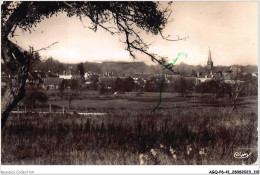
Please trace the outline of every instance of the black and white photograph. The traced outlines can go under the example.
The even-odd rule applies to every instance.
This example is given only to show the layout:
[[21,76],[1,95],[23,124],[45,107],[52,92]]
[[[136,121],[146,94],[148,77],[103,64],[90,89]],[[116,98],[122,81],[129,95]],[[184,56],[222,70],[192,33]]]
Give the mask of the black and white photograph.
[[1,1],[1,165],[140,165],[180,165],[258,165],[258,12],[258,1],[76,1]]

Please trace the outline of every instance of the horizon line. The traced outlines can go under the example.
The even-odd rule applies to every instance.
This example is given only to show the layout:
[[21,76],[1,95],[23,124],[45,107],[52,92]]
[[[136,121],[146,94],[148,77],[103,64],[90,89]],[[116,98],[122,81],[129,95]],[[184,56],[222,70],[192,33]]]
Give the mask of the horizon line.
[[[60,62],[59,60],[52,58],[54,60],[62,64],[69,64],[74,65],[82,63],[84,64],[87,63],[96,63],[100,64],[105,63],[143,63],[148,66],[161,66],[158,64],[147,64],[143,61],[87,61],[83,62],[83,61],[75,63]],[[237,64],[233,63],[235,64],[225,65],[215,65],[212,67],[223,66],[232,66],[236,65],[241,66],[258,66],[258,64]],[[204,65],[198,64],[190,64],[186,63],[183,61],[179,62],[179,63],[174,65],[174,66],[179,65],[182,63],[187,64],[185,65],[196,66],[200,66],[204,67],[208,65],[206,64],[202,64]],[[48,60],[48,59],[44,60],[39,60],[43,62],[44,62]]]

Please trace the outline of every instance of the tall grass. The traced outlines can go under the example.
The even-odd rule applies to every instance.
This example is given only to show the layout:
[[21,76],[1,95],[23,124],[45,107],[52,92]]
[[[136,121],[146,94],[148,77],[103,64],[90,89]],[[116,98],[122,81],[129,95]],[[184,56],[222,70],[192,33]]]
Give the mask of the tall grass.
[[[2,164],[74,164],[78,165],[93,164],[139,164],[139,154],[146,153],[162,144],[167,148],[173,148],[176,152],[178,159],[173,161],[169,155],[168,164],[242,164],[242,159],[234,159],[234,152],[242,148],[250,148],[252,153],[248,159],[243,159],[243,164],[251,164],[256,161],[257,153],[257,113],[246,111],[241,111],[234,113],[227,110],[214,108],[210,109],[199,108],[195,110],[191,109],[178,109],[164,114],[158,113],[144,113],[124,111],[120,111],[120,114],[110,114],[106,116],[93,116],[89,117],[77,115],[48,114],[42,115],[33,114],[32,116],[21,115],[19,119],[15,116],[11,116],[2,135]],[[198,154],[202,147],[207,149],[207,154],[203,155]],[[187,155],[187,146],[193,147],[191,154]],[[151,163],[153,164],[165,164],[159,161]],[[170,155],[169,150],[165,153]]]

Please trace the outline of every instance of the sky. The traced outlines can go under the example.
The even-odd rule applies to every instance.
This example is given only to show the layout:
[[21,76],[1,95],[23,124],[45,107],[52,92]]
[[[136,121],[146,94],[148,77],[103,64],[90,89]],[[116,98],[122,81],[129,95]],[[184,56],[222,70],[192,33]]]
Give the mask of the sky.
[[[234,64],[249,65],[258,65],[258,60],[257,56],[258,48],[258,27],[257,18],[258,20],[257,2],[173,2],[172,7],[172,15],[173,21],[167,24],[163,32],[165,36],[170,35],[173,39],[178,35],[181,37],[189,36],[188,40],[171,42],[163,40],[160,36],[148,35],[144,33],[141,34],[144,40],[151,44],[149,51],[169,58],[169,62],[177,57],[178,53],[187,53],[188,57],[179,58],[179,62],[183,62],[194,65],[206,65],[209,49],[210,47],[212,59],[215,65],[230,65]],[[112,35],[100,28],[95,32],[86,27],[89,23],[89,19],[83,19],[83,23],[74,17],[68,18],[65,13],[48,19],[44,20],[35,27],[33,33],[23,32],[19,29],[16,30],[16,37],[12,40],[25,49],[29,49],[29,46],[33,46],[35,50],[46,47],[55,42],[59,42],[47,50],[39,52],[43,60],[52,57],[64,63],[78,63],[87,61],[92,62],[117,61],[133,61],[125,49],[126,45],[120,41],[124,40],[124,36]],[[143,54],[138,53],[135,61],[142,61],[149,65],[154,63],[150,59]]]

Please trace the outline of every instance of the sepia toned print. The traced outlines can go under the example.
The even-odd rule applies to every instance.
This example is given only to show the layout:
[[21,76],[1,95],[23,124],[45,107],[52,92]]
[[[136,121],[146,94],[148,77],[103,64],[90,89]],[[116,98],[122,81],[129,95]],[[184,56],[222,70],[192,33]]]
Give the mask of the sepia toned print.
[[109,1],[96,2],[92,1],[56,1],[41,2],[31,1],[4,1],[1,5],[1,161],[2,165],[258,165],[258,100],[257,25],[257,2],[163,2],[147,1],[143,2],[125,1],[121,2]]

